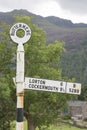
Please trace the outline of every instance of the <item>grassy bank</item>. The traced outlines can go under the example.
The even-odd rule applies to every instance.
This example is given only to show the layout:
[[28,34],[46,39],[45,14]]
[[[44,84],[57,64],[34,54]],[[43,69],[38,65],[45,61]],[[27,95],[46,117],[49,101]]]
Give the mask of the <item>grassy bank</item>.
[[51,126],[49,130],[87,130],[87,129],[78,128],[74,126],[70,126],[65,124],[66,125],[62,124],[64,125]]
[[[52,125],[48,128],[47,128],[44,126],[43,125],[42,130],[87,130],[86,128],[79,128],[65,123],[60,123],[56,125]],[[24,130],[27,130],[27,122],[25,120],[24,125]],[[14,128],[12,128],[12,130],[16,130],[15,125],[16,127],[15,123],[16,124],[14,121]],[[38,128],[35,130],[40,130]]]

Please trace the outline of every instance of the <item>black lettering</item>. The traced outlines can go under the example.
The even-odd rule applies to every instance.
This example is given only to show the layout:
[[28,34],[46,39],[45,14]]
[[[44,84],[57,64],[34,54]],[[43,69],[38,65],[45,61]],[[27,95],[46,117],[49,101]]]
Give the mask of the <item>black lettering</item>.
[[19,28],[23,27],[22,26],[22,24],[19,24]]
[[77,89],[77,93],[79,93],[79,89]]
[[69,88],[69,92],[72,92],[72,90],[73,89]]
[[58,90],[58,88],[56,87],[57,92]]
[[25,27],[25,30],[28,30],[28,27]]
[[27,36],[31,34],[30,31],[31,30],[26,30],[26,34]]
[[18,29],[18,25],[16,24],[14,27],[14,29]]
[[77,93],[77,91],[78,90],[74,89],[74,93]]
[[11,36],[14,36],[15,34],[15,29],[13,28],[12,27]]
[[26,27],[26,25],[23,25],[24,30]]
[[31,83],[31,79],[29,79],[29,83]]
[[63,91],[63,88],[61,86],[60,91]]
[[31,88],[31,84],[29,84],[29,88]]
[[74,93],[79,93],[79,89],[75,89],[69,88],[69,92]]
[[76,84],[73,84],[74,89],[76,86]]
[[63,86],[63,82],[62,83],[61,81],[60,86]]
[[29,79],[29,83],[33,83],[40,84],[45,84],[45,81],[43,80],[31,79]]

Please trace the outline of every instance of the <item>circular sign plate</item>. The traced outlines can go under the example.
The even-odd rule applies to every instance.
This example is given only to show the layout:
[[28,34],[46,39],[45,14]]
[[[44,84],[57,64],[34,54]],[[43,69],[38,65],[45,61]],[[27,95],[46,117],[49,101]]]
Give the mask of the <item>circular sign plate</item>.
[[[31,35],[31,30],[27,24],[23,23],[17,23],[13,25],[10,30],[10,36],[13,41],[18,44],[24,44],[25,43],[30,39]],[[18,29],[19,30],[23,30],[24,32],[24,36],[22,37],[18,37],[17,34]]]

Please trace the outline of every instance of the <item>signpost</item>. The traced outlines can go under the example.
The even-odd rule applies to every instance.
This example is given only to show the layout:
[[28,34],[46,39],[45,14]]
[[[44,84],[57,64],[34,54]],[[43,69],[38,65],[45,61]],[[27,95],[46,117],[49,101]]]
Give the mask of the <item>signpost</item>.
[[[11,38],[14,42],[18,44],[17,49],[17,64],[16,73],[16,77],[15,81],[16,79],[17,94],[17,117],[16,130],[21,130],[25,129],[23,127],[23,113],[24,97],[24,49],[23,44],[27,42],[30,38],[31,34],[31,31],[29,27],[24,23],[16,23],[15,26],[14,24],[10,30],[10,34]],[[22,37],[18,37],[17,35],[17,31],[20,30],[24,31],[24,36]]]
[[81,84],[77,83],[66,82],[62,81],[49,80],[43,79],[39,79],[35,78],[25,77],[25,85],[24,89],[36,90],[43,91],[55,92],[62,93],[75,94],[80,95],[81,91]]
[[[51,80],[41,79],[26,77],[24,79],[24,49],[23,44],[27,42],[30,39],[31,35],[31,31],[29,27],[24,23],[16,23],[15,26],[14,24],[10,30],[10,36],[13,41],[17,44],[18,44],[17,49],[17,61],[16,74],[16,78],[14,78],[15,80],[15,84],[17,88],[17,117],[16,130],[24,130],[23,125],[23,112],[24,96],[24,89],[35,90],[44,91],[55,92],[62,93],[75,94],[79,95],[81,92],[81,84],[77,83],[73,83],[60,81]],[[19,37],[17,36],[17,32],[18,30],[22,30],[24,31],[24,35],[23,37]]]

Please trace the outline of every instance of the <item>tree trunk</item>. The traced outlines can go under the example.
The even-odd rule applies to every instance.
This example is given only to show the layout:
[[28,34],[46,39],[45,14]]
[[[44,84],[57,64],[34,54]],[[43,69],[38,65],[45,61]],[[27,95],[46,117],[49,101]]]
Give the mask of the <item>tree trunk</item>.
[[28,112],[24,113],[24,115],[27,121],[27,129],[30,130],[35,130],[36,128],[36,126],[33,120],[31,115],[29,113],[29,109]]
[[29,120],[27,120],[28,130],[35,130],[35,127],[33,122]]

